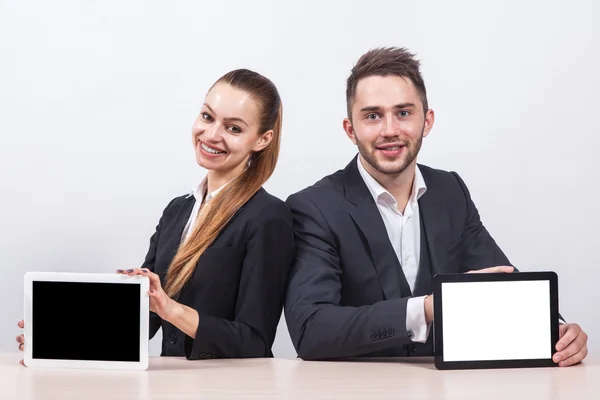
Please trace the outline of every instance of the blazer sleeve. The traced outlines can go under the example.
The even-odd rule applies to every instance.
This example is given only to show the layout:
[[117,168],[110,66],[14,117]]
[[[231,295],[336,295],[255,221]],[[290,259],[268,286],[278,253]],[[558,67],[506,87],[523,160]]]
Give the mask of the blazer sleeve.
[[287,279],[294,252],[294,243],[291,213],[285,203],[279,202],[280,206],[273,207],[272,203],[251,221],[248,231],[246,250],[242,266],[234,318],[231,320],[200,314],[195,340],[186,335],[184,348],[186,357],[190,359],[215,358],[241,358],[266,357],[271,355],[271,347],[274,341],[278,323],[281,316]]
[[406,312],[408,297],[381,301],[371,305],[357,307],[341,305],[342,279],[342,270],[335,237],[331,232],[326,220],[319,209],[306,194],[301,192],[288,198],[294,221],[294,229],[296,244],[296,252],[289,283],[285,307],[285,316],[291,338],[299,357],[306,360],[317,360],[355,357],[404,345],[410,343],[412,334],[406,330]]
[[[167,206],[164,211],[155,230],[155,233],[151,236],[149,249],[141,268],[146,268],[153,272],[155,268],[156,255],[161,229],[167,214],[170,207],[176,199],[173,199]],[[150,311],[149,322],[149,339],[152,339],[160,328],[162,320],[156,313]]]
[[464,228],[461,249],[461,258],[462,266],[466,271],[483,269],[488,267],[506,265],[512,265],[495,241],[489,233],[482,223],[477,209],[464,182],[457,173],[452,172],[456,178],[462,190],[467,209],[467,215]]
[[[507,265],[512,265],[481,222],[478,211],[464,182],[457,173],[453,172],[463,191],[467,205],[467,219],[465,227],[462,249],[462,261],[466,271],[481,269],[494,266]],[[559,314],[560,321],[565,322],[565,319]],[[516,266],[514,271],[518,272]]]

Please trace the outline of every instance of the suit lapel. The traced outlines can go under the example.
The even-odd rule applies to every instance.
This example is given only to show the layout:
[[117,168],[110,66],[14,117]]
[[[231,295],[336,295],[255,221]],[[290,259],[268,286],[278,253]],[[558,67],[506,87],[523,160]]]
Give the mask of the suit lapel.
[[353,220],[362,233],[364,239],[368,244],[370,255],[378,275],[386,299],[392,299],[411,295],[411,291],[390,241],[384,223],[375,203],[358,170],[356,157],[345,169],[344,180],[346,198],[356,206],[350,213]]
[[190,217],[193,208],[196,201],[193,195],[185,198],[183,203],[180,207],[176,214],[175,219],[172,230],[168,233],[169,237],[168,241],[168,245],[169,250],[173,257],[174,257],[177,252],[180,245],[183,232],[186,224]]

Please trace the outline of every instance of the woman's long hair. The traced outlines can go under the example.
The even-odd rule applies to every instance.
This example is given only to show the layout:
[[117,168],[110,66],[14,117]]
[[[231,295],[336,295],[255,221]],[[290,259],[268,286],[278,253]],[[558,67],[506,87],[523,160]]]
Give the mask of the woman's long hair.
[[268,146],[262,150],[251,154],[248,168],[231,182],[212,199],[209,203],[204,205],[202,211],[192,227],[193,231],[190,236],[179,248],[168,270],[166,277],[165,292],[172,298],[177,296],[191,277],[201,256],[235,214],[262,186],[272,174],[275,168],[279,155],[282,120],[282,103],[278,92],[274,84],[267,78],[255,72],[243,68],[229,72],[222,77],[215,83],[224,82],[251,95],[260,105],[260,122],[259,135],[273,129],[273,137]]

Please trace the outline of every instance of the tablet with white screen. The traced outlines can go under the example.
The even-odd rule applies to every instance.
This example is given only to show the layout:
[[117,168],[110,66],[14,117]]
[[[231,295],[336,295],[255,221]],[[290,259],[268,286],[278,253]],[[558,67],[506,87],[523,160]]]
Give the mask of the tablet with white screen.
[[556,366],[552,359],[559,336],[558,288],[557,275],[553,272],[516,272],[514,273],[498,273],[438,274],[433,277],[434,295],[434,342],[435,364],[438,369],[503,368]]
[[26,366],[41,367],[112,369],[144,370],[148,367],[149,315],[148,278],[140,276],[130,277],[125,275],[107,274],[33,272],[25,274],[24,283],[25,302],[24,361]]

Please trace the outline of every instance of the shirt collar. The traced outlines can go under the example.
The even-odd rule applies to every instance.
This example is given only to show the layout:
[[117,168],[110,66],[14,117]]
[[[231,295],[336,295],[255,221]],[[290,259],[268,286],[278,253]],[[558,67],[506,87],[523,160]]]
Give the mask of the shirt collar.
[[[202,203],[204,194],[206,190],[207,180],[206,175],[202,180],[198,186],[191,191],[190,196],[193,195],[198,203]],[[219,188],[210,193],[206,194],[205,204],[207,204],[226,186],[229,182]]]
[[[373,198],[376,204],[380,198],[387,203],[396,205],[396,201],[392,195],[372,176],[367,171],[362,164],[359,157],[357,157],[358,170],[361,176]],[[412,187],[412,192],[409,201],[418,201],[426,191],[427,187],[419,167],[420,166],[416,165],[414,179]]]

